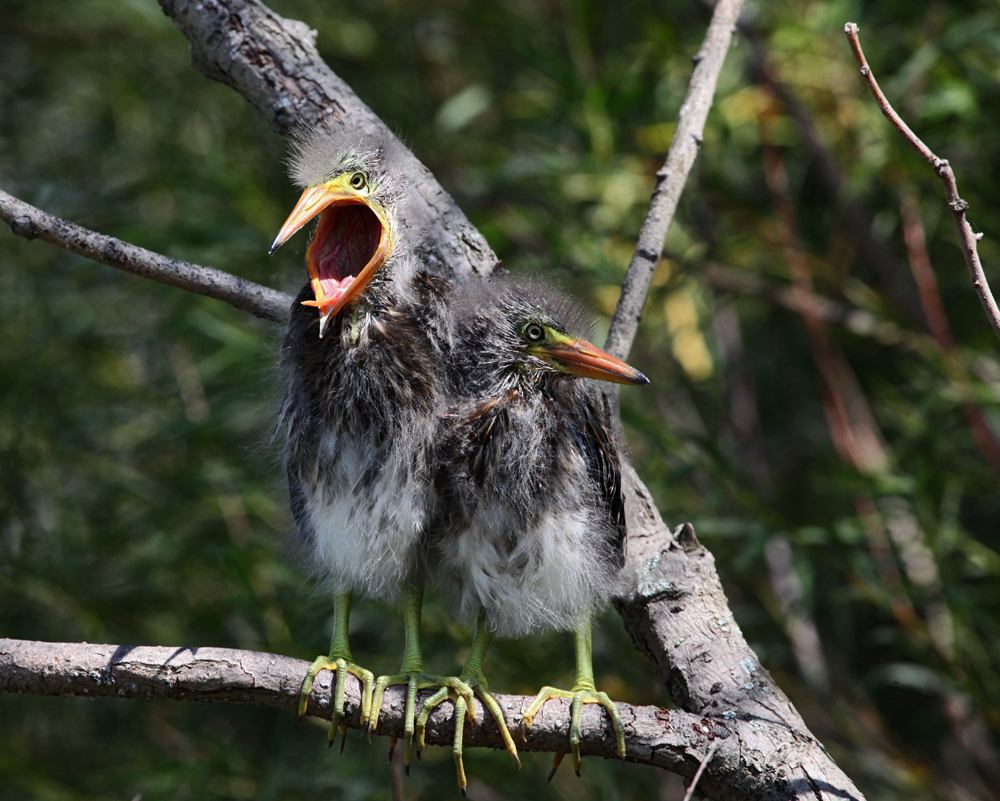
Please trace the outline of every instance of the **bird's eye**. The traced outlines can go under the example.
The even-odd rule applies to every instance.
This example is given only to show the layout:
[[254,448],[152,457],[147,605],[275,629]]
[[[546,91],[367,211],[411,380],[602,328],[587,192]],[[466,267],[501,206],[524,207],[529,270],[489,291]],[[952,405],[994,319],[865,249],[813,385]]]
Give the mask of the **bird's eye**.
[[534,343],[544,340],[545,334],[543,327],[536,323],[528,323],[522,330],[523,335],[527,341]]
[[350,180],[350,185],[357,190],[363,189],[366,185],[366,179],[363,173],[358,172],[353,174]]

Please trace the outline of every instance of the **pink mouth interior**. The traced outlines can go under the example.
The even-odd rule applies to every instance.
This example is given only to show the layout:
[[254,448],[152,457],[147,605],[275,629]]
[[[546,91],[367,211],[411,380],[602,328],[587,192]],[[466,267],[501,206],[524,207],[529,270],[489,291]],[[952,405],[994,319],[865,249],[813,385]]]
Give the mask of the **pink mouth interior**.
[[338,302],[377,251],[382,231],[381,223],[375,214],[367,206],[360,204],[330,205],[321,212],[318,226],[307,256],[314,270],[312,283],[315,296],[322,308],[330,308]]

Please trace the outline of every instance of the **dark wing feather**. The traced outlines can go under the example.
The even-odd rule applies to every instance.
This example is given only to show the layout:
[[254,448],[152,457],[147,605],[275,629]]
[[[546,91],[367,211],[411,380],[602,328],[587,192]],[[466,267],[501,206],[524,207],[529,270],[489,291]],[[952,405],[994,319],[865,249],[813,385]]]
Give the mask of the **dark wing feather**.
[[484,486],[489,469],[494,460],[498,443],[502,441],[509,426],[508,403],[516,391],[503,398],[492,399],[478,406],[465,422],[469,431],[467,446],[472,455],[469,463],[471,476],[480,488]]
[[616,536],[609,542],[612,557],[618,570],[624,566],[626,550],[626,520],[624,499],[622,489],[620,462],[615,440],[609,428],[606,404],[588,397],[584,406],[585,410],[582,420],[582,428],[577,437],[586,462],[589,476],[599,494],[598,500],[606,510]]

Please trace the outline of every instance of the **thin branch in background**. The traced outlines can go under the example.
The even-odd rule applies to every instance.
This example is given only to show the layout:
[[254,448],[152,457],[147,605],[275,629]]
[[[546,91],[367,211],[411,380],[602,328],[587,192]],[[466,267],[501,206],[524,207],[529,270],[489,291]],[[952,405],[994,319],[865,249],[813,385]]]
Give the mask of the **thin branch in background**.
[[[814,293],[816,312],[824,323],[844,327],[856,334],[873,338],[882,344],[890,346],[903,346],[924,356],[933,349],[933,343],[923,334],[902,330],[894,323],[880,319],[872,313]],[[697,278],[716,290],[760,298],[796,314],[799,310],[794,289],[787,285],[773,286],[750,271],[712,262],[702,264],[696,274]]]
[[636,248],[623,281],[621,293],[611,324],[605,347],[610,354],[626,360],[634,341],[655,269],[660,259],[664,243],[681,195],[701,144],[706,119],[712,104],[720,72],[733,37],[744,0],[718,0],[702,45],[694,60],[695,67],[679,113],[677,125],[664,166],[656,174],[656,182],[649,209],[637,240]]
[[[767,462],[758,409],[756,386],[745,356],[740,322],[733,303],[720,299],[715,304],[714,317],[716,336],[725,360],[731,424],[744,457],[750,482],[761,497],[773,500],[774,485]],[[790,543],[785,535],[777,534],[768,540],[764,550],[771,587],[778,604],[778,618],[789,640],[802,679],[815,691],[824,696],[829,696],[828,672],[817,627],[805,608],[801,583],[795,570]]]
[[918,287],[919,295],[933,337],[940,351],[946,372],[959,392],[960,406],[967,425],[979,450],[996,471],[1000,472],[1000,445],[981,408],[971,398],[967,372],[956,357],[956,349],[926,244],[926,236],[915,191],[910,187],[905,187],[901,193],[900,209],[903,235],[911,270]]
[[849,22],[845,26],[845,33],[864,80],[882,112],[893,126],[933,169],[944,185],[947,204],[950,209],[958,231],[962,252],[969,270],[973,285],[988,319],[996,334],[1000,338],[1000,311],[989,287],[977,250],[977,243],[982,236],[974,233],[966,217],[968,203],[960,198],[955,177],[948,161],[937,156],[917,137],[892,107],[882,92],[863,54],[858,35],[858,25]]
[[220,300],[264,319],[281,322],[287,319],[292,298],[286,294],[240,278],[220,270],[173,259],[82,227],[47,213],[0,190],[0,218],[9,224],[13,233],[30,240],[37,238],[118,269],[146,278]]
[[696,788],[707,765],[716,751],[718,744],[718,740],[713,740],[709,748],[699,766],[684,796],[683,801],[691,801]]
[[942,351],[951,352],[955,351],[955,345],[927,249],[925,232],[920,216],[919,204],[915,192],[911,186],[907,186],[900,193],[900,210],[903,236],[911,272],[917,286],[920,300],[931,334]]
[[[402,755],[395,755],[396,740],[394,738],[389,751],[389,759],[391,767],[392,777],[391,789],[392,791],[392,801],[405,801],[404,786],[403,778],[404,774],[404,760]],[[392,756],[397,756],[394,760]]]
[[887,601],[894,618],[906,631],[913,632],[920,628],[920,620],[911,600],[906,592],[899,569],[894,556],[886,524],[874,500],[870,495],[860,494],[854,498],[855,512],[866,538],[869,550],[880,581],[888,596]]
[[713,319],[716,337],[724,358],[729,406],[729,421],[744,457],[748,477],[756,492],[766,499],[773,499],[775,487],[767,461],[765,447],[761,430],[756,388],[753,374],[747,362],[739,318],[733,302],[719,297],[714,305]]

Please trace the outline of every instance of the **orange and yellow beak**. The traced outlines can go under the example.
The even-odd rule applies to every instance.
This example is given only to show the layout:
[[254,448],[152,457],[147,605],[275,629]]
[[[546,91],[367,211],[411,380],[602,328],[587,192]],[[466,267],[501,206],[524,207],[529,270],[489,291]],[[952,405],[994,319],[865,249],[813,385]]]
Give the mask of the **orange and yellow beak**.
[[560,335],[548,344],[536,346],[530,350],[540,357],[545,358],[563,371],[578,376],[621,384],[636,385],[646,385],[650,381],[642,373],[586,341]]
[[302,305],[317,306],[320,312],[320,338],[333,316],[364,291],[375,274],[389,258],[394,246],[392,227],[385,209],[371,198],[366,188],[356,189],[350,185],[351,173],[345,173],[323,184],[307,188],[283,225],[270,250],[271,254],[296,232],[318,215],[319,220],[306,254],[306,261],[315,300],[304,301]]

